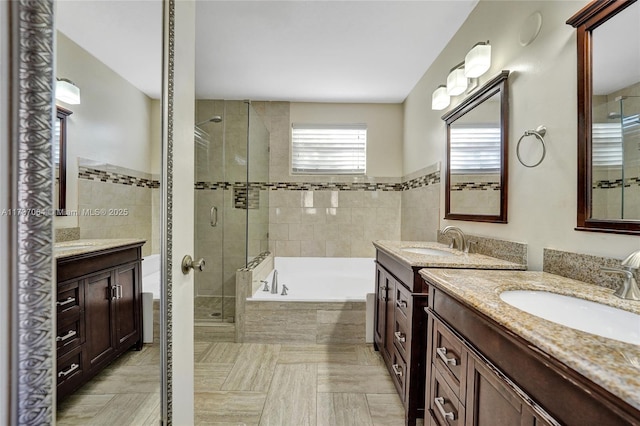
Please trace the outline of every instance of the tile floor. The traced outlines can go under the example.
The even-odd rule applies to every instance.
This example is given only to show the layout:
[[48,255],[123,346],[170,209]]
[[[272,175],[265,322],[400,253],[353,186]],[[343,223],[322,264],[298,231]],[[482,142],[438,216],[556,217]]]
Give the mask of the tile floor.
[[[195,341],[195,424],[200,425],[257,425],[288,426],[313,425],[322,426],[361,425],[400,426],[404,424],[402,405],[380,356],[368,344],[303,344],[299,345],[269,344],[245,344]],[[158,425],[159,389],[158,376],[159,354],[158,345],[146,345],[141,352],[128,352],[58,407],[58,425]]]

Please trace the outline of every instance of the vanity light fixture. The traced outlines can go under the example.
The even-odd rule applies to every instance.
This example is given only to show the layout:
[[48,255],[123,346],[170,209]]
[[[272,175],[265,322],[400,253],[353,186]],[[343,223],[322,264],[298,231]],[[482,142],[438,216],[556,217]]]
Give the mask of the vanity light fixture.
[[449,106],[450,102],[450,97],[447,91],[447,86],[441,85],[432,93],[432,110],[441,110]]
[[491,46],[488,41],[486,42],[480,42],[475,44],[465,57],[464,68],[464,75],[468,78],[477,78],[484,74],[491,67]]
[[56,99],[62,102],[73,105],[80,104],[80,89],[74,83],[67,79],[57,79],[56,83],[56,87],[55,94]]
[[447,78],[447,82],[446,89],[448,95],[452,96],[456,96],[461,94],[465,92],[467,88],[467,77],[465,74],[465,62],[461,62],[461,63],[452,68]]

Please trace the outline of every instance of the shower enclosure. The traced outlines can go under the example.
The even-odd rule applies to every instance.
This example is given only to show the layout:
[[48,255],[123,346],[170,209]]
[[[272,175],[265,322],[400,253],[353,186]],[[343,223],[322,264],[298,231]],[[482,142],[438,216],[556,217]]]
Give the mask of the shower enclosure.
[[592,216],[597,219],[634,220],[640,220],[640,96],[594,96],[593,124],[592,137],[592,162],[593,166],[592,177]]
[[196,105],[196,126],[194,130],[195,172],[195,259],[204,258],[206,262],[205,270],[195,275],[195,324],[200,325],[208,323],[233,323],[235,318],[236,271],[246,266],[249,260],[267,249],[267,239],[269,208],[265,188],[259,183],[268,181],[269,147],[269,134],[262,120],[249,101],[197,100]]

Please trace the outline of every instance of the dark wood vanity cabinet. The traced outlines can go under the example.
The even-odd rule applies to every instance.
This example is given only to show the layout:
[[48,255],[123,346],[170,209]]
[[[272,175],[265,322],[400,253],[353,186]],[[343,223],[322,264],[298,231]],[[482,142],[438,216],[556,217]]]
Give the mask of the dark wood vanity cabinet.
[[406,425],[414,425],[417,418],[424,417],[425,349],[425,340],[426,320],[423,309],[426,305],[427,294],[422,293],[423,282],[418,273],[419,268],[414,269],[404,265],[379,250],[376,261],[376,298],[374,328],[374,348],[380,351],[405,408]]
[[429,283],[429,307],[425,309],[428,319],[426,363],[430,372],[427,376],[425,405],[426,409],[425,425],[489,425],[493,426],[586,425],[601,426],[640,425],[640,420],[635,409],[534,347],[518,336],[436,287],[435,283]]
[[57,397],[59,401],[77,389],[122,353],[135,345],[138,350],[142,348],[141,291],[140,266],[141,262],[141,243],[62,258],[57,260],[57,354]]

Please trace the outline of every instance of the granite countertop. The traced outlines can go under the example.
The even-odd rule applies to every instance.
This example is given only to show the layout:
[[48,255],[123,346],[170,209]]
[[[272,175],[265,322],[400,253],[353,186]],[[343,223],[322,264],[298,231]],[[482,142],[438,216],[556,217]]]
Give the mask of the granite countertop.
[[137,238],[132,238],[128,239],[86,239],[74,240],[56,243],[54,245],[53,254],[55,259],[65,258],[108,249],[116,247],[137,244],[146,242],[146,240]]
[[624,300],[613,295],[613,290],[555,275],[543,272],[525,271],[496,271],[437,269],[422,269],[420,274],[457,299],[469,305],[520,336],[542,351],[619,397],[634,407],[640,410],[640,346],[590,334],[548,321],[513,307],[500,299],[499,293],[509,290],[541,290],[586,299],[640,314],[640,302]]
[[[373,241],[374,246],[392,257],[402,263],[412,267],[446,268],[469,269],[491,269],[526,270],[526,265],[515,263],[484,255],[475,253],[465,253],[459,250],[449,248],[447,245],[435,242],[413,241],[379,241]],[[429,248],[444,251],[452,254],[451,256],[429,255],[425,254],[413,253],[402,250],[404,248]]]

